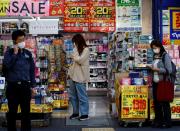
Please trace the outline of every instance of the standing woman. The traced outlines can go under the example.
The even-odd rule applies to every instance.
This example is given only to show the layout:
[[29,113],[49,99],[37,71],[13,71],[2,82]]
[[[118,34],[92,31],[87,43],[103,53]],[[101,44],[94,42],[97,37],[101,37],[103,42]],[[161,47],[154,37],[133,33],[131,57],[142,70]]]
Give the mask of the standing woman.
[[[68,72],[68,74],[71,80],[70,86],[70,90],[69,92],[70,96],[70,100],[73,107],[73,113],[70,117],[70,119],[74,119],[78,118],[80,121],[88,119],[89,109],[89,105],[88,98],[86,90],[86,83],[89,82],[90,77],[89,72],[89,48],[88,48],[86,43],[85,40],[81,34],[76,34],[72,39],[73,45],[74,43],[74,48],[72,56],[73,64],[70,68]],[[80,114],[80,118],[79,116]]]
[[[154,59],[152,67],[149,67],[152,69],[153,73],[153,98],[154,102],[155,118],[153,125],[153,127],[164,127],[169,128],[172,126],[171,123],[171,113],[170,102],[161,102],[157,100],[157,86],[159,81],[163,80],[165,74],[166,75],[168,76],[166,78],[169,76],[167,75],[172,73],[172,68],[171,59],[167,52],[165,50],[161,42],[157,40],[153,40],[151,43],[151,48],[153,49],[154,55]],[[163,57],[164,61],[162,59]]]

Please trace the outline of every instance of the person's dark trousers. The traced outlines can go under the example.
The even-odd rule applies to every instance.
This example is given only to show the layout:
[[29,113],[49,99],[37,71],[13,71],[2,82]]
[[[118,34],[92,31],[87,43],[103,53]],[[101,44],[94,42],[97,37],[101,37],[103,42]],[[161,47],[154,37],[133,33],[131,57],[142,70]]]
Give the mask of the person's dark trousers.
[[157,99],[157,85],[158,85],[157,83],[153,83],[153,96],[154,104],[155,118],[154,122],[159,124],[163,124],[163,123],[167,125],[171,125],[171,113],[170,102],[159,102]]
[[7,114],[7,127],[8,131],[16,131],[16,119],[18,107],[19,104],[21,108],[21,131],[31,131],[31,127],[30,112],[30,107],[31,93],[30,84],[28,82],[24,82],[20,84],[12,83],[13,82],[8,82],[8,83],[6,91],[6,95],[8,102],[8,106],[9,110]]

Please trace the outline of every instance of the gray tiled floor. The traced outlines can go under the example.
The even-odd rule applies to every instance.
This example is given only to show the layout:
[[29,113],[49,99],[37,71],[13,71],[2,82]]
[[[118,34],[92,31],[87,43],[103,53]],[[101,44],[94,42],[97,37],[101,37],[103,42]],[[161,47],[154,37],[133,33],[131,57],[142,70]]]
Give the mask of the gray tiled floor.
[[[70,116],[69,115],[72,113],[72,107],[70,106],[71,107],[67,110],[63,111],[54,111],[53,115],[51,116],[53,117],[49,126],[48,127],[40,128],[33,128],[32,131],[115,131],[137,131],[142,130],[142,131],[146,130],[147,131],[157,130],[161,130],[163,129],[152,129],[151,127],[147,127],[137,128],[136,127],[130,128],[125,128],[119,127],[118,122],[118,121],[110,118],[109,112],[108,99],[104,97],[91,97],[89,98],[90,108],[90,117],[94,119],[98,118],[107,119],[109,119],[108,120],[110,124],[106,126],[106,125],[101,127],[101,126],[96,125],[93,127],[94,126],[89,127],[86,125],[68,126],[67,127],[65,118]],[[164,129],[162,130],[165,131],[176,131],[180,130],[180,126],[174,126],[173,128],[169,129]],[[0,131],[6,131],[6,129],[4,128],[0,128]],[[98,129],[93,129],[96,128]],[[88,129],[89,128],[91,129]]]

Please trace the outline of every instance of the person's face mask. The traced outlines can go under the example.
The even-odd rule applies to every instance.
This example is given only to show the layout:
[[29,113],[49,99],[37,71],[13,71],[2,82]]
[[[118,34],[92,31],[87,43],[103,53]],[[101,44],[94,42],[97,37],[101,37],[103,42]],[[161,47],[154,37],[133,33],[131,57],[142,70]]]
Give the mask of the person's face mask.
[[25,48],[25,42],[20,42],[19,44],[18,42],[18,47],[21,49]]
[[160,49],[158,48],[154,49],[153,50],[153,51],[155,54],[159,54],[160,53]]

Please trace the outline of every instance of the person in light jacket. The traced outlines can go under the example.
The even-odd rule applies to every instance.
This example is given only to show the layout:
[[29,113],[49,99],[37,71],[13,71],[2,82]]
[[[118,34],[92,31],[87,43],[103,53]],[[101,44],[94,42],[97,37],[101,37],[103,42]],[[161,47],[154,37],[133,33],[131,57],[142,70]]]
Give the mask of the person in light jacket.
[[69,92],[70,96],[70,100],[73,107],[73,113],[70,117],[70,119],[77,119],[77,117],[80,121],[85,120],[86,120],[90,117],[88,117],[89,111],[89,107],[88,96],[86,90],[86,83],[89,82],[90,78],[89,69],[89,49],[85,41],[85,40],[81,34],[77,34],[72,38],[72,42],[74,43],[74,48],[72,56],[73,63],[68,72],[68,74],[71,80],[70,85],[70,90]]
[[[172,126],[171,123],[171,113],[170,102],[159,102],[157,99],[157,86],[159,81],[163,80],[164,77],[163,76],[169,73],[170,75],[172,72],[172,68],[171,59],[169,55],[165,50],[161,42],[157,40],[153,40],[151,43],[151,47],[154,53],[154,59],[152,67],[149,67],[152,69],[153,73],[153,96],[154,104],[155,118],[152,126],[156,128],[163,127],[169,128]],[[164,57],[164,61],[163,63],[162,57]]]

